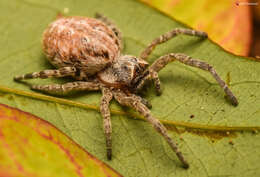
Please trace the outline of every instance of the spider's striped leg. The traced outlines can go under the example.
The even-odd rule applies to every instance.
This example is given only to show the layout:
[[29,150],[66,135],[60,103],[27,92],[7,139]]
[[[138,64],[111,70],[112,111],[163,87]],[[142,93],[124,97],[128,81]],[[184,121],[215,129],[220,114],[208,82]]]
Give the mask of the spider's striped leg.
[[237,99],[229,88],[227,84],[223,81],[212,66],[205,62],[194,59],[191,57],[181,53],[171,53],[161,57],[154,62],[150,67],[151,70],[155,72],[158,72],[169,63],[175,60],[176,60],[187,65],[199,68],[210,72],[211,74],[215,79],[224,91],[230,100],[233,105],[238,105],[238,103]]
[[177,29],[173,29],[173,30],[166,33],[153,40],[145,50],[141,53],[140,58],[144,59],[148,59],[147,58],[155,48],[158,45],[168,41],[169,40],[174,37],[178,35],[178,34],[182,34],[194,36],[203,37],[207,37],[207,33],[200,31],[188,29],[182,28],[175,28]]
[[144,77],[138,84],[136,87],[136,92],[137,92],[142,89],[144,85],[146,80],[151,80],[153,81],[155,86],[156,92],[157,95],[161,95],[162,92],[161,87],[160,79],[159,78],[158,73],[149,68],[149,70],[148,68],[149,74]]
[[106,139],[107,159],[108,158],[110,161],[112,157],[112,128],[110,115],[109,104],[113,96],[112,92],[107,88],[102,88],[102,95],[100,107],[100,111],[102,115],[103,119],[103,127]]
[[113,31],[116,36],[117,36],[118,39],[117,43],[118,41],[120,48],[120,50],[122,50],[124,45],[123,46],[122,34],[118,27],[109,19],[103,15],[98,13],[96,13],[95,17],[104,23]]
[[52,77],[61,77],[70,76],[74,76],[76,72],[76,68],[74,67],[65,67],[61,68],[52,70],[42,70],[44,71],[30,73],[14,77],[14,80],[19,81],[19,80],[30,79],[39,78],[44,79]]
[[184,158],[182,154],[179,150],[176,144],[169,136],[166,129],[162,123],[151,115],[150,111],[138,98],[137,100],[135,96],[129,96],[124,93],[120,91],[114,91],[113,94],[115,98],[120,104],[131,107],[137,111],[146,118],[147,121],[152,124],[152,125],[158,133],[160,133],[166,140],[172,149],[176,154],[179,159],[183,164],[184,168],[188,168],[190,166]]
[[91,82],[75,81],[77,82],[71,82],[64,84],[60,84],[42,85],[32,85],[31,88],[32,90],[36,90],[46,92],[52,94],[65,94],[71,91],[76,91],[93,90],[100,90],[100,85],[99,83]]
[[[144,77],[142,79],[135,87],[135,89],[136,87],[135,92],[137,92],[142,89],[145,84],[146,81],[151,79],[151,76],[150,71],[149,74],[148,74]],[[147,70],[149,71],[149,69]]]
[[144,98],[143,98],[140,96],[134,94],[130,95],[134,97],[147,107],[150,109],[152,108],[152,104],[147,100]]
[[157,72],[151,71],[150,70],[150,74],[155,86],[156,91],[157,95],[161,95],[162,91],[161,90],[161,85],[159,77]]

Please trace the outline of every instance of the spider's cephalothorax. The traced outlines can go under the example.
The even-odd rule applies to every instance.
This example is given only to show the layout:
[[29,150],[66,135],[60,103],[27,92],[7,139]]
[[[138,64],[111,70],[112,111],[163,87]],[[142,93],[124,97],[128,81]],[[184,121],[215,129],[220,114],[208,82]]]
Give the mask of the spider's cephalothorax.
[[60,85],[59,84],[45,85],[33,85],[31,89],[53,93],[66,93],[73,90],[102,90],[102,95],[100,109],[102,115],[104,119],[103,123],[106,140],[107,156],[110,160],[112,156],[112,140],[111,136],[112,132],[109,107],[110,102],[114,97],[120,104],[131,107],[144,116],[148,122],[152,124],[156,131],[160,133],[166,140],[183,164],[186,169],[189,166],[173,140],[169,136],[165,127],[155,118],[151,114],[149,109],[150,105],[147,101],[136,94],[142,87],[146,80],[150,79],[154,81],[155,86],[157,93],[161,93],[158,72],[169,63],[175,60],[188,65],[202,69],[211,73],[212,75],[223,89],[233,105],[237,105],[238,101],[227,85],[218,75],[213,67],[205,62],[194,59],[182,53],[172,53],[159,57],[150,67],[145,60],[157,45],[165,42],[179,34],[183,34],[202,37],[207,37],[206,33],[194,30],[177,28],[154,39],[150,45],[142,52],[139,58],[133,56],[120,54],[123,46],[121,33],[115,25],[104,16],[97,14],[96,19],[83,17],[61,17],[49,25],[43,35],[43,49],[48,59],[57,69],[47,70],[16,76],[15,80],[38,78],[61,77],[70,76],[80,81],[72,82]]
[[113,87],[123,89],[134,90],[136,86],[142,78],[144,72],[147,67],[149,66],[147,62],[143,60],[133,56],[127,55],[122,55],[113,62],[112,61],[111,65],[104,70],[98,73],[99,80],[105,84]]

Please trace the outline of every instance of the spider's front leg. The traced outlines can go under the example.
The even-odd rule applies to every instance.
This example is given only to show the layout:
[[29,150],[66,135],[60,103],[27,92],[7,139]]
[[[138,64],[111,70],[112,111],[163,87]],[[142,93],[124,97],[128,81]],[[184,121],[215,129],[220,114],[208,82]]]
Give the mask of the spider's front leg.
[[176,154],[179,159],[183,164],[184,168],[188,168],[190,166],[184,158],[182,154],[179,150],[176,144],[169,136],[166,129],[162,123],[151,115],[150,111],[141,101],[136,95],[127,95],[124,93],[120,91],[114,91],[113,94],[115,98],[120,104],[131,107],[137,111],[146,118],[147,121],[152,124],[152,125],[158,133],[160,133],[166,140],[172,149]]
[[143,78],[138,84],[136,87],[136,92],[137,92],[142,89],[147,79],[148,80],[152,80],[154,83],[156,91],[156,93],[158,96],[161,95],[162,92],[161,87],[161,83],[157,72],[154,71],[150,68],[149,67],[147,71],[150,73],[148,74],[144,77]]
[[112,92],[107,88],[103,87],[102,90],[102,96],[100,106],[100,111],[102,115],[103,119],[103,127],[106,139],[107,159],[108,158],[110,161],[112,157],[112,138],[111,136],[112,132],[112,128],[110,115],[109,104],[113,96]]
[[137,100],[138,100],[143,104],[150,109],[152,108],[152,104],[147,100],[143,98],[140,96],[133,94],[131,95]]
[[[224,91],[233,105],[237,107],[238,103],[237,99],[229,88],[227,84],[223,81],[212,66],[205,62],[194,59],[191,57],[181,53],[171,53],[161,57],[154,62],[149,68],[150,71],[153,72],[157,73],[169,63],[176,60],[187,65],[199,68],[204,70],[210,72],[212,76],[213,76],[220,86]],[[156,74],[156,77],[159,81],[159,79]],[[152,74],[150,74],[151,76],[152,78]],[[138,86],[141,87],[142,85]]]
[[207,33],[200,31],[188,29],[182,28],[175,28],[177,29],[173,29],[173,30],[166,33],[153,40],[149,46],[141,53],[140,58],[145,59],[143,60],[147,59],[147,58],[155,48],[158,45],[166,42],[179,34],[183,34],[187,35],[196,36],[200,37],[207,38]]
[[76,72],[76,68],[74,67],[65,67],[61,68],[52,70],[42,70],[44,71],[30,73],[14,77],[14,80],[18,81],[26,79],[30,79],[39,78],[44,79],[52,77],[61,77],[70,76],[74,76]]

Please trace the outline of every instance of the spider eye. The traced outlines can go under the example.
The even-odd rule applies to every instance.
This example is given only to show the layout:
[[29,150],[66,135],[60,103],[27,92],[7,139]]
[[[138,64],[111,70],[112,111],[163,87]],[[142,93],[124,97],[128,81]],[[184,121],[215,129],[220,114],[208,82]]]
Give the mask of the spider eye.
[[136,67],[135,72],[138,73],[140,72],[140,68],[138,67]]

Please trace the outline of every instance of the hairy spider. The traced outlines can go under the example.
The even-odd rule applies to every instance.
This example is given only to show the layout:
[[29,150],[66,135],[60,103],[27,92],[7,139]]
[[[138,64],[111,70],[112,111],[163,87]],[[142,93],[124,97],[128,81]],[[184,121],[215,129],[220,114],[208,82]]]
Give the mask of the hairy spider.
[[19,80],[37,78],[61,77],[70,76],[79,81],[72,82],[60,85],[59,84],[47,85],[33,85],[31,89],[51,93],[66,93],[73,90],[83,91],[88,90],[102,90],[102,96],[100,106],[100,110],[103,117],[103,125],[106,139],[107,157],[110,160],[112,156],[112,146],[111,135],[112,131],[109,106],[111,99],[114,98],[121,104],[133,108],[146,118],[147,121],[152,124],[156,131],[164,137],[186,169],[190,166],[185,159],[173,140],[169,136],[165,127],[155,118],[151,114],[149,109],[150,105],[147,101],[136,94],[142,87],[146,80],[153,79],[157,93],[161,93],[159,76],[158,78],[158,72],[169,63],[176,60],[182,63],[208,71],[209,71],[223,89],[233,105],[237,105],[238,101],[226,84],[218,75],[213,67],[206,62],[200,61],[181,53],[170,53],[157,59],[150,67],[145,60],[157,45],[167,41],[179,34],[183,34],[207,38],[207,33],[194,30],[177,28],[153,40],[151,44],[141,53],[140,58],[128,55],[122,55],[121,51],[123,47],[121,32],[112,22],[98,13],[95,18],[90,18],[74,16],[72,17],[60,17],[48,26],[43,35],[43,50],[49,61],[58,69],[50,70],[45,70],[14,77],[15,80]]

